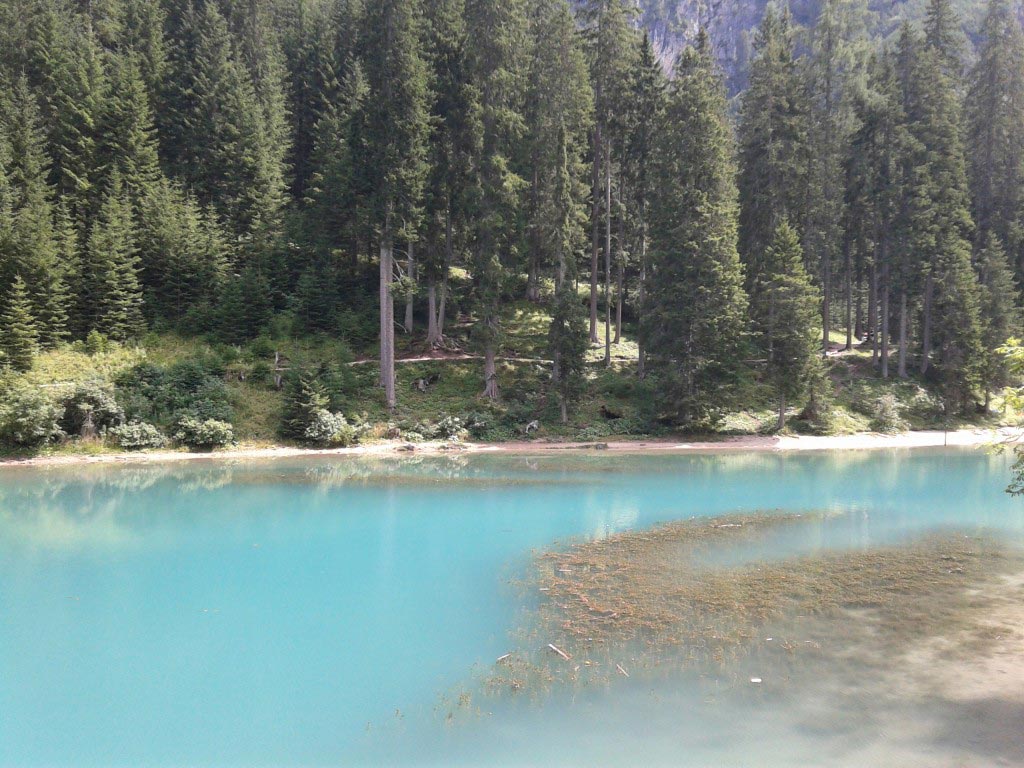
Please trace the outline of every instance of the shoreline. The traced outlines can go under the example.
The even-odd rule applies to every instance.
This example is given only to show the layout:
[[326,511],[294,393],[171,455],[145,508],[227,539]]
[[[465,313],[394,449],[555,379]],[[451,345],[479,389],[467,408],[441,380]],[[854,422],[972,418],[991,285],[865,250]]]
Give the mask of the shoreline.
[[828,436],[773,436],[751,435],[727,436],[717,440],[656,439],[628,441],[554,442],[541,440],[488,443],[433,441],[413,444],[403,441],[388,441],[344,448],[314,449],[287,446],[245,447],[209,452],[162,451],[55,455],[0,459],[0,469],[39,466],[70,466],[92,464],[112,464],[347,456],[447,455],[468,453],[507,454],[540,454],[576,451],[676,454],[738,452],[783,452],[899,449],[949,447],[977,447],[994,444],[1004,444],[1024,438],[1024,429],[1003,427],[996,429],[965,429],[953,431],[910,431],[893,435],[874,433]]

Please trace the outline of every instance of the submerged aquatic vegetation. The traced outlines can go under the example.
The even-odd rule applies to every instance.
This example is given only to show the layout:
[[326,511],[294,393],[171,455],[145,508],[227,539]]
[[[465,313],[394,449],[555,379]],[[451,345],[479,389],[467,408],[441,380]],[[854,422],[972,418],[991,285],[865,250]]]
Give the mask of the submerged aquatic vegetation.
[[972,625],[985,609],[987,590],[1003,574],[1024,569],[1022,554],[991,540],[954,532],[893,546],[806,554],[785,559],[724,564],[720,554],[748,547],[784,527],[822,522],[825,513],[739,515],[674,522],[643,531],[630,531],[536,555],[531,575],[520,586],[537,600],[516,637],[522,649],[498,661],[485,682],[492,692],[544,692],[558,685],[607,685],[614,679],[657,670],[683,669],[718,680],[762,683],[761,677],[744,676],[753,667],[772,670],[776,679],[798,673],[802,664],[812,658],[844,663],[861,670],[898,656],[905,644]]

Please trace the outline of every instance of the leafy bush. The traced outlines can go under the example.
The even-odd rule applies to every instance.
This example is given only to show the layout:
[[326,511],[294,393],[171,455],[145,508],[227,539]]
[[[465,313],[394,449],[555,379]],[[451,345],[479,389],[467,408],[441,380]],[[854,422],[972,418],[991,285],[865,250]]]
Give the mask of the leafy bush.
[[116,399],[114,387],[106,382],[97,379],[78,383],[73,390],[63,401],[64,411],[60,426],[68,435],[79,435],[88,424],[96,431],[108,429],[122,423],[125,417],[124,410]]
[[94,355],[104,352],[110,343],[105,335],[95,330],[91,330],[87,335],[84,342],[84,348],[87,354]]
[[187,416],[200,421],[209,419],[228,422],[233,419],[233,410],[230,404],[227,388],[222,378],[224,372],[223,363],[215,357],[186,360],[166,369],[146,363],[136,366],[117,378],[117,398],[128,419],[158,423],[174,423]]
[[10,446],[36,448],[63,436],[59,421],[63,415],[63,407],[53,401],[42,389],[18,381],[10,383],[4,387],[0,401],[0,443]]
[[907,426],[900,415],[900,407],[897,398],[891,393],[886,393],[876,399],[871,425],[876,431],[890,433],[905,431]]
[[120,447],[127,450],[137,450],[149,448],[159,448],[167,445],[167,438],[154,426],[145,422],[132,421],[127,423],[115,426],[107,430],[107,435]]
[[342,414],[334,413],[322,408],[314,411],[311,415],[303,434],[304,441],[312,444],[324,446],[348,446],[357,441],[360,436],[358,425],[350,424]]
[[184,416],[178,422],[173,437],[175,441],[192,449],[212,449],[226,446],[234,442],[233,428],[230,423],[213,419],[200,420],[191,416]]
[[[325,420],[325,413],[336,419],[345,420],[340,413],[349,379],[334,366],[323,364],[314,370],[300,372],[289,377],[285,391],[285,401],[279,433],[284,437],[304,442],[323,444],[330,431]],[[352,435],[348,441],[356,439],[359,435]],[[331,444],[340,444],[333,439]]]

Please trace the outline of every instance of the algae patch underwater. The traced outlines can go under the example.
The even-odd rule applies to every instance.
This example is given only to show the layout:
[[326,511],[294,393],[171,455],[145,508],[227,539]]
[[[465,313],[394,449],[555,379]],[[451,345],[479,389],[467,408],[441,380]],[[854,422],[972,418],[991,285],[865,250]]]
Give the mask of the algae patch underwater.
[[607,685],[616,679],[685,670],[724,684],[761,684],[761,674],[775,682],[800,673],[812,660],[827,661],[832,669],[879,670],[892,662],[908,644],[970,628],[983,618],[990,594],[1005,574],[1024,571],[1023,553],[991,539],[961,532],[932,535],[892,546],[806,553],[782,559],[755,560],[723,565],[721,555],[751,547],[761,539],[795,526],[822,524],[830,513],[796,514],[767,513],[686,520],[572,544],[535,555],[529,575],[517,584],[530,606],[514,636],[516,649],[495,663],[484,679],[491,693],[539,694],[558,686]]

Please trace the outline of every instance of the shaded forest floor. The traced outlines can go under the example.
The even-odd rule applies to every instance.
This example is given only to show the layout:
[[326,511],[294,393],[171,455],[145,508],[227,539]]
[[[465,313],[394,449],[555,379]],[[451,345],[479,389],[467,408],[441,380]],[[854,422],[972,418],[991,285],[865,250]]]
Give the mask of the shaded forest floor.
[[[484,425],[472,435],[477,441],[502,442],[529,439],[583,442],[675,437],[677,433],[651,419],[642,409],[650,399],[637,379],[638,350],[633,326],[625,325],[619,343],[611,345],[611,362],[605,366],[603,342],[588,349],[587,390],[565,425],[560,422],[554,398],[548,395],[550,371],[547,349],[548,315],[544,307],[523,301],[507,307],[498,370],[502,399],[495,405],[481,397],[483,362],[472,338],[472,318],[454,317],[444,350],[429,350],[420,327],[410,335],[397,333],[398,408],[389,415],[377,382],[376,348],[369,344],[348,346],[343,340],[325,336],[260,338],[244,346],[230,346],[172,334],[148,334],[138,347],[115,347],[93,354],[71,347],[42,354],[26,377],[33,383],[47,388],[90,379],[111,380],[142,361],[164,366],[191,360],[215,360],[222,371],[234,415],[235,435],[241,446],[256,447],[281,444],[278,433],[285,396],[277,381],[291,372],[329,363],[345,373],[345,415],[363,417],[371,426],[366,440],[398,436],[415,442],[428,426],[450,416]],[[834,392],[828,428],[801,420],[799,406],[789,410],[785,434],[853,434],[863,432],[1017,426],[1019,415],[1005,407],[1001,397],[993,398],[989,412],[945,419],[938,399],[922,379],[882,380],[871,361],[871,348],[842,349],[846,332],[835,331],[826,365]],[[772,433],[777,415],[771,391],[754,380],[745,387],[741,406],[727,413],[716,429],[699,434],[702,439]],[[86,453],[112,451],[101,442],[70,441],[46,450],[58,453]],[[604,323],[600,323],[597,336],[604,340]]]

